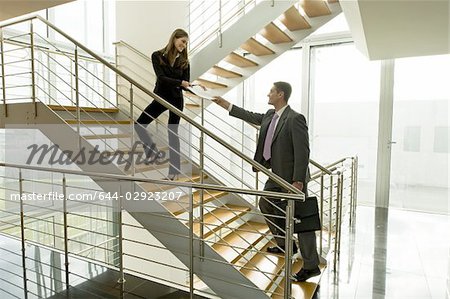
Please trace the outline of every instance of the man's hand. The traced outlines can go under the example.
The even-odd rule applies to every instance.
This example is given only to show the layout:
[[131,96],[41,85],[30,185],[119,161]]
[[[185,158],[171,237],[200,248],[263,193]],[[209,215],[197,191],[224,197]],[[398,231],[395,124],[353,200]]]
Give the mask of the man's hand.
[[221,97],[219,96],[215,96],[214,98],[213,96],[213,101],[220,106],[227,110],[228,110],[229,106],[230,106],[230,102],[229,102]]
[[295,181],[297,182],[293,182],[292,185],[296,188],[300,190],[304,189],[303,188],[303,183],[299,181]]

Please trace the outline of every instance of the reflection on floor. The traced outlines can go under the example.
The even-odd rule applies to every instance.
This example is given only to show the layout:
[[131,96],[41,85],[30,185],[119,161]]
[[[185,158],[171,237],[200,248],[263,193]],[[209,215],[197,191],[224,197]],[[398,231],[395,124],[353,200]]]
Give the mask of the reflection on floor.
[[333,270],[333,266],[329,265],[321,281],[320,289],[315,297],[320,298],[420,298],[434,298],[439,299],[449,298],[450,290],[450,271],[449,256],[450,232],[449,217],[445,215],[430,214],[393,209],[386,209],[361,206],[357,208],[356,225],[343,231],[339,265],[335,276]]
[[[450,271],[449,256],[449,221],[448,216],[407,211],[393,209],[389,210],[369,207],[358,207],[354,226],[345,228],[343,232],[340,259],[335,273],[332,265],[328,265],[315,298],[396,298],[431,298],[439,299],[449,298],[449,275]],[[53,298],[58,299],[67,298],[64,288],[65,277],[63,256],[52,251],[27,245],[27,280],[28,298]],[[71,268],[70,279],[71,285],[69,298],[120,298],[117,283],[118,273],[88,262],[72,258],[70,262]],[[20,242],[0,235],[0,298],[24,298],[24,284]],[[144,298],[189,298],[189,294],[181,291],[128,275],[126,279],[126,292],[123,297],[127,299]]]
[[[119,276],[118,272],[80,259],[70,258],[70,285],[69,292],[66,292],[65,287],[64,256],[54,251],[27,244],[26,249],[26,271],[28,298],[45,298],[58,299],[69,298],[73,299],[120,298],[119,286],[117,283]],[[24,291],[24,272],[23,272],[20,241],[0,235],[0,298],[25,298]],[[150,298],[172,299],[189,298],[189,293],[149,281],[130,275],[125,275],[125,290],[123,298],[127,299]],[[195,298],[203,298],[196,295]]]

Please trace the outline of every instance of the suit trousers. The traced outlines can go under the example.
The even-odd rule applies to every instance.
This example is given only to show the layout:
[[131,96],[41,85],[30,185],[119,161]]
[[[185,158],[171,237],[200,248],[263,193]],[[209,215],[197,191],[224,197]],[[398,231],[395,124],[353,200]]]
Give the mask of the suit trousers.
[[[271,217],[270,215],[285,217],[285,209],[288,202],[275,198],[271,198],[261,197],[259,203],[259,207],[265,218],[265,220],[270,230],[273,235],[278,246],[283,247],[285,246],[285,219],[277,217]],[[316,235],[314,231],[312,232],[298,233],[299,247],[304,262],[303,267],[305,269],[315,269],[319,264],[319,257],[317,252]],[[280,188],[274,189],[263,189],[266,191],[282,192]],[[306,184],[304,184],[304,190],[306,190]],[[302,190],[306,195],[307,193]]]
[[[146,154],[147,158],[149,158],[156,146],[153,140],[146,130],[145,128],[155,119],[168,109],[154,99],[145,109],[136,121],[135,129],[136,127],[136,132],[144,145],[144,150]],[[180,173],[180,143],[178,133],[178,129],[180,121],[180,117],[171,111],[169,113],[168,128],[169,150],[170,161],[169,174],[176,174]],[[183,112],[184,103],[183,98],[177,98],[169,101],[167,101]]]

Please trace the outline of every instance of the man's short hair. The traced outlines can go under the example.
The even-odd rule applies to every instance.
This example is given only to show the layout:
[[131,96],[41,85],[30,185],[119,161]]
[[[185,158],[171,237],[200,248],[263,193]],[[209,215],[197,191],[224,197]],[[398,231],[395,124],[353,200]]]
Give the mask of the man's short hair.
[[280,81],[276,82],[274,82],[274,86],[275,86],[278,92],[283,92],[284,94],[284,100],[287,102],[292,92],[292,88],[290,84],[286,82]]

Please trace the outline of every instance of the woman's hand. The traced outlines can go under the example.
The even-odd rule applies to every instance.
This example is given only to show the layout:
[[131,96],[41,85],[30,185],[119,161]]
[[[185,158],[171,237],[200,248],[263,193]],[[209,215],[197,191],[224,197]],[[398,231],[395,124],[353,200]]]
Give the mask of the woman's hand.
[[187,81],[182,80],[181,86],[185,88],[187,88],[191,86],[191,84]]

